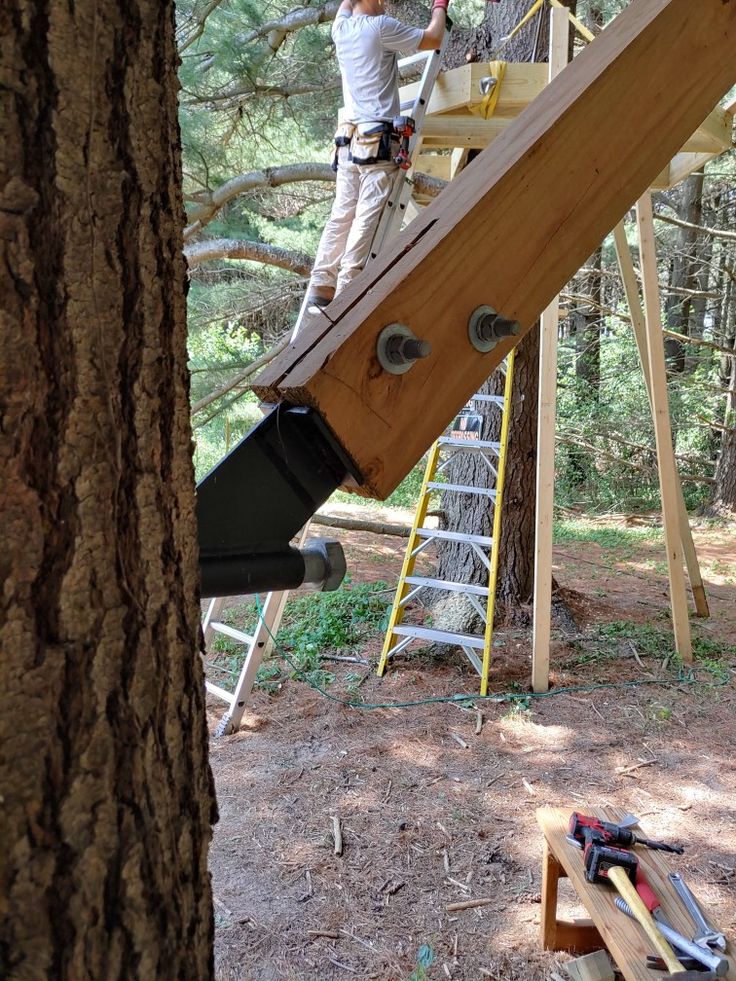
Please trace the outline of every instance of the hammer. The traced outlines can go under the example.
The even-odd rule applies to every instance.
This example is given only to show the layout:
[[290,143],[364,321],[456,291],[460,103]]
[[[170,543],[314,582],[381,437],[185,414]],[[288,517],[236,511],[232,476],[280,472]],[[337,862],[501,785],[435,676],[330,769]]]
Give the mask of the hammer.
[[703,979],[706,975],[700,972],[685,971],[673,950],[658,930],[649,911],[636,890],[635,883],[638,860],[633,853],[590,841],[585,851],[586,880],[601,884],[608,882],[614,886],[630,908],[632,914],[644,931],[658,954],[663,960],[670,975],[679,978],[683,981],[687,979]]

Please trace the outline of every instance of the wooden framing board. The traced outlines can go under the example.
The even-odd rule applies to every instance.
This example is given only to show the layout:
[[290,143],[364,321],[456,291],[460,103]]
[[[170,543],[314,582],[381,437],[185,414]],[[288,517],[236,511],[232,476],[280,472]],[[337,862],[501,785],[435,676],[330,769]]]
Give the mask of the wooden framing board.
[[[381,499],[389,494],[480,384],[502,360],[516,340],[505,340],[486,355],[475,350],[468,341],[469,316],[479,305],[488,303],[527,332],[553,297],[668,162],[712,105],[736,82],[736,3],[704,0],[634,0],[500,136],[492,153],[481,155],[323,313],[308,319],[295,342],[260,375],[254,388],[261,398],[314,406],[362,473],[363,491]],[[402,322],[432,345],[432,354],[401,376],[382,371],[375,355],[378,335],[387,324]]]
[[[532,687],[534,692],[546,692],[549,688],[549,671],[551,626],[553,519],[555,469],[557,371],[559,315],[559,295],[556,295],[541,316],[540,329],[539,381],[538,400],[534,583],[532,647]],[[550,13],[550,42],[548,72],[550,81],[562,72],[568,62],[570,25],[568,9],[553,7]]]
[[676,494],[677,474],[672,443],[661,316],[661,309],[651,195],[647,193],[637,202],[637,219],[639,234],[641,266],[652,407],[657,450],[665,542],[668,566],[672,616],[676,650],[687,664],[692,662],[692,646],[683,565],[682,539]]
[[[450,112],[480,103],[483,97],[479,87],[481,79],[491,74],[487,62],[466,65],[447,71],[440,75],[429,102],[428,116]],[[494,116],[515,117],[544,90],[548,81],[546,64],[513,63],[507,63],[503,83]],[[411,83],[400,88],[401,105],[414,100],[418,83]]]
[[[649,352],[644,312],[642,308],[632,255],[629,247],[623,221],[614,228],[614,240],[621,276],[630,313],[644,380],[651,408],[652,400],[649,366]],[[674,457],[674,448],[670,445],[673,457],[672,464],[675,470],[680,536],[697,615],[701,617],[708,617],[710,613],[691,530],[681,482]]]
[[[425,145],[429,147],[445,147],[464,146],[477,149],[485,148],[500,136],[512,120],[495,113],[488,121],[474,115],[432,115],[426,117],[423,128]],[[679,153],[719,155],[731,146],[731,120],[721,107],[714,109],[699,127],[693,132],[680,149]]]

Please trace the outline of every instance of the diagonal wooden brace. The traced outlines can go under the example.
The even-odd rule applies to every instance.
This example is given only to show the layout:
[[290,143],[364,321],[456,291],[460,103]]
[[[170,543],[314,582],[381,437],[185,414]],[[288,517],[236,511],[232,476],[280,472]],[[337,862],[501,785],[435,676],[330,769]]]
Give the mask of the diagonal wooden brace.
[[[483,152],[327,310],[306,323],[297,340],[259,377],[255,390],[263,399],[315,407],[361,473],[364,491],[381,499],[390,493],[519,338],[506,338],[488,353],[479,353],[468,340],[468,323],[474,309],[487,304],[527,332],[545,307],[648,186],[736,80],[736,0],[636,0],[552,82],[488,150]],[[417,338],[430,342],[433,353],[399,376],[384,372],[375,357],[379,332],[392,323],[406,324]]]

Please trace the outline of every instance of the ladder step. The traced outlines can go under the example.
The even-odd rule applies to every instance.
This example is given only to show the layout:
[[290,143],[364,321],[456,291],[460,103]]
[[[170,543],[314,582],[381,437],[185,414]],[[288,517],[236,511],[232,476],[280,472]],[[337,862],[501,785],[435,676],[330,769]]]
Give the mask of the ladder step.
[[426,539],[438,539],[468,544],[474,544],[488,548],[492,547],[493,540],[492,537],[454,532],[444,530],[427,528],[419,528],[415,531],[418,537]]
[[231,707],[234,699],[233,694],[218,686],[209,681],[205,681],[205,687],[208,692],[223,700]]
[[477,401],[489,403],[494,403],[500,406],[502,406],[504,402],[504,397],[502,396],[481,394],[476,394],[468,401]]
[[495,500],[496,493],[495,489],[476,487],[465,485],[460,485],[438,482],[428,482],[426,486],[428,490],[438,490],[480,495],[488,496],[491,500]]
[[212,621],[209,626],[212,630],[216,632],[230,637],[244,644],[248,644],[253,642],[253,636],[221,622]]
[[407,56],[398,60],[398,67],[400,70],[427,60],[430,56],[436,53],[434,50],[423,50],[409,56]]
[[409,625],[399,625],[394,628],[393,634],[398,635],[453,645],[474,648],[480,650],[484,649],[484,637],[427,628]]
[[431,578],[409,576],[405,578],[405,583],[415,586],[434,588],[451,592],[466,593],[478,596],[487,597],[489,592],[488,587],[472,584],[461,583]]
[[493,451],[498,456],[500,452],[500,443],[493,441],[470,439],[465,439],[457,437],[445,436],[441,436],[438,441],[443,446],[448,446],[457,447],[467,451],[482,450],[488,450]]

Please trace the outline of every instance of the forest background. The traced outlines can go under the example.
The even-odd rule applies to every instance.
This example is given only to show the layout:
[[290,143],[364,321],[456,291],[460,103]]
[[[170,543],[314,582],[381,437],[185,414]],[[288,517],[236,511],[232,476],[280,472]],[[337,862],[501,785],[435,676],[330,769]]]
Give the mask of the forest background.
[[[186,250],[190,268],[189,332],[196,473],[201,478],[261,416],[248,385],[261,366],[283,347],[297,313],[314,252],[332,200],[332,136],[341,96],[339,74],[329,30],[338,0],[295,7],[292,0],[259,4],[241,0],[181,0],[178,12],[185,198],[187,209]],[[736,156],[732,150],[671,191],[655,193],[669,391],[677,456],[689,508],[704,513],[723,513],[736,508]],[[612,243],[609,237],[563,291],[559,365],[556,505],[593,514],[657,509],[659,496],[651,418]],[[482,0],[457,0],[451,5],[457,39],[471,58],[476,30],[504,4],[523,15],[529,4],[515,0],[486,5]],[[582,21],[597,32],[626,5],[627,0],[580,0],[573,6]],[[413,507],[421,478],[420,463],[389,499],[389,503]],[[424,26],[428,8],[414,0],[403,0],[388,8],[403,19]]]

